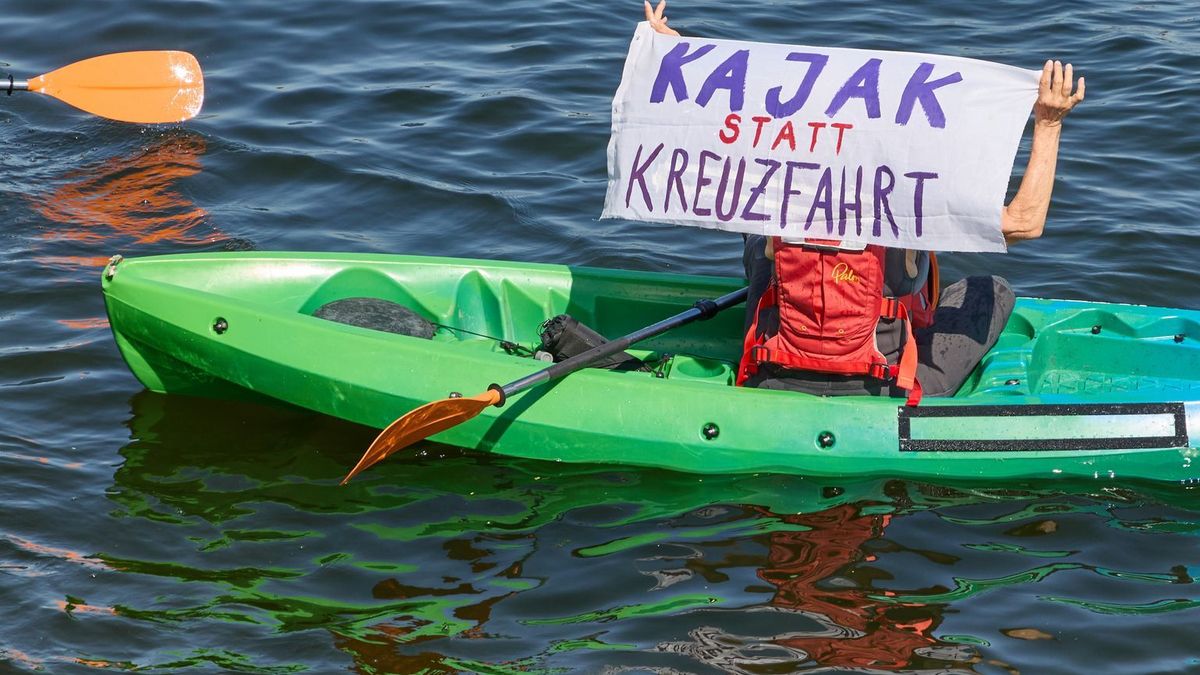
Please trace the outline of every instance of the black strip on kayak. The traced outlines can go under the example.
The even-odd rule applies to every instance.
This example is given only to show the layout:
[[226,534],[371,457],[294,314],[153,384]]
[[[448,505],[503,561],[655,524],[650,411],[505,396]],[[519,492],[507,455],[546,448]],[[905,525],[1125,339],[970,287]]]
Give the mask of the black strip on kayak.
[[[899,449],[903,452],[993,452],[1086,451],[1185,447],[1189,444],[1184,403],[1141,403],[1137,404],[1078,404],[951,406],[899,407],[898,420]],[[927,439],[912,437],[912,420],[922,418],[1000,418],[1039,417],[1126,416],[1133,415],[1170,415],[1173,419],[1173,435],[1088,437],[1070,438],[949,438]]]

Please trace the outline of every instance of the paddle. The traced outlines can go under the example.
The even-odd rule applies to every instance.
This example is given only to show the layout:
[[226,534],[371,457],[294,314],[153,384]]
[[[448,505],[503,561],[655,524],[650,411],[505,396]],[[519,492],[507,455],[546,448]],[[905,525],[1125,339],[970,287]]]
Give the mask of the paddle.
[[120,121],[139,123],[160,123],[179,122],[192,118],[201,110],[204,94],[203,74],[195,57],[188,53],[179,51],[140,51],[109,54],[80,61],[26,81],[16,81],[9,74],[7,88],[0,80],[0,88],[10,95],[14,91],[33,91],[57,98],[86,112]]
[[745,288],[714,299],[696,302],[691,309],[589,350],[502,386],[492,383],[485,392],[472,397],[447,398],[422,405],[391,423],[372,443],[359,461],[340,483],[344,485],[359,473],[397,451],[428,437],[474,418],[489,406],[502,406],[508,397],[539,384],[570,374],[615,353],[622,351],[633,344],[694,321],[709,319],[720,311],[745,301],[749,289]]

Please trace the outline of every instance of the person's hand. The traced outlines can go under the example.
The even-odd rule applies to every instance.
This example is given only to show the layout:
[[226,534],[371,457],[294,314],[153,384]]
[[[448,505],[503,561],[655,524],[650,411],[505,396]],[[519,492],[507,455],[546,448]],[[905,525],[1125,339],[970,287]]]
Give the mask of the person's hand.
[[667,25],[668,19],[663,15],[666,4],[666,0],[660,0],[657,6],[653,8],[648,0],[644,0],[645,19],[655,31],[661,34],[669,35],[679,37],[680,33]]
[[1060,126],[1063,119],[1078,103],[1084,100],[1085,90],[1084,77],[1080,77],[1074,94],[1072,94],[1073,82],[1073,69],[1071,63],[1065,66],[1059,61],[1047,61],[1044,66],[1039,84],[1039,95],[1034,107],[1035,123],[1047,126]]

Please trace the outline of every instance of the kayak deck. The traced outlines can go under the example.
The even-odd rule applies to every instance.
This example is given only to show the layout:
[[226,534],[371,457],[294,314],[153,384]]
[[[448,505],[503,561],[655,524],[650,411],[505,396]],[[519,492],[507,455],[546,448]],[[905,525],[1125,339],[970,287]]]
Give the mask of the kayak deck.
[[[566,461],[621,462],[696,471],[781,471],[830,475],[877,473],[979,477],[1047,475],[1121,475],[1173,480],[1193,479],[1200,413],[1200,313],[1187,310],[1021,298],[999,341],[954,397],[926,398],[918,408],[904,408],[902,400],[870,397],[831,398],[732,387],[736,359],[740,353],[744,312],[740,307],[651,339],[632,352],[658,365],[653,373],[588,370],[517,396],[505,406],[435,437],[439,441],[512,455]],[[534,347],[542,321],[566,312],[610,338],[626,334],[742,285],[734,279],[488,261],[371,255],[258,253],[220,253],[124,260],[105,269],[104,291],[115,338],[135,375],[153,391],[221,397],[265,396],[380,428],[411,408],[455,391],[469,395],[533,372],[546,364],[506,352],[500,340]],[[441,326],[430,341],[324,321],[312,316],[320,306],[349,297],[380,298],[406,306]]]

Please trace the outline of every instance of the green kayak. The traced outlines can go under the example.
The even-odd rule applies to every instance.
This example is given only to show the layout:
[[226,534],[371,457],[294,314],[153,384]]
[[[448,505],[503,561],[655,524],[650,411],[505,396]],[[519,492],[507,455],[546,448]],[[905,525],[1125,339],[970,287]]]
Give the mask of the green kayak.
[[[510,397],[504,404],[433,437],[435,441],[502,454],[543,460],[644,465],[694,472],[782,472],[828,476],[871,475],[988,478],[1075,476],[1200,482],[1200,372],[1200,312],[1113,304],[1022,298],[998,343],[954,397],[924,399],[918,407],[905,407],[902,399],[867,397],[822,398],[798,393],[737,388],[732,383],[742,337],[743,307],[666,332],[629,350],[650,365],[648,371],[587,369]],[[549,364],[531,357],[543,320],[566,312],[610,338],[620,337],[741,287],[736,279],[508,262],[383,255],[248,252],[113,259],[103,272],[103,290],[114,338],[135,376],[151,391],[223,398],[274,399],[381,429],[414,407],[455,393],[477,394],[492,384],[520,379]],[[318,307],[346,298],[379,298],[410,308],[438,326],[430,340],[316,318]]]

